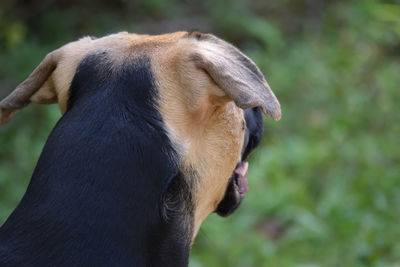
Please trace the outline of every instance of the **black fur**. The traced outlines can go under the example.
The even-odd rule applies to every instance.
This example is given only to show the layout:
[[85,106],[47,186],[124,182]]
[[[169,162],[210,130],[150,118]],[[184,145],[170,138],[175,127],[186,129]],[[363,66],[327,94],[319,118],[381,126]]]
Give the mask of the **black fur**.
[[246,129],[244,143],[242,153],[242,161],[246,160],[250,154],[259,144],[264,134],[264,130],[263,115],[260,107],[256,107],[254,108],[245,110]]
[[[183,207],[181,203],[191,201],[190,191],[177,169],[178,158],[169,141],[160,115],[154,106],[157,93],[148,58],[140,58],[116,69],[106,53],[99,53],[85,57],[79,66],[71,85],[68,110],[55,127],[49,137],[39,160],[26,193],[16,209],[0,229],[0,266],[187,266],[189,253],[191,232],[190,220],[193,207]],[[175,205],[164,206],[165,198]]]

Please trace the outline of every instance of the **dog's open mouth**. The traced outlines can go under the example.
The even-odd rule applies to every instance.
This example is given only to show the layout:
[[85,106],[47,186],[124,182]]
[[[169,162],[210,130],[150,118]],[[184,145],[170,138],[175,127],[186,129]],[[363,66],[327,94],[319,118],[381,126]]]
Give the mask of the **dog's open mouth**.
[[227,189],[224,197],[218,206],[216,212],[221,216],[225,217],[233,213],[237,208],[240,204],[245,195],[248,190],[248,182],[246,177],[248,170],[248,166],[249,166],[248,162],[239,162],[236,167],[229,181]]
[[236,167],[236,168],[233,175],[235,186],[240,195],[241,198],[243,198],[248,190],[248,182],[246,176],[247,176],[248,168],[249,165],[248,162],[240,162]]

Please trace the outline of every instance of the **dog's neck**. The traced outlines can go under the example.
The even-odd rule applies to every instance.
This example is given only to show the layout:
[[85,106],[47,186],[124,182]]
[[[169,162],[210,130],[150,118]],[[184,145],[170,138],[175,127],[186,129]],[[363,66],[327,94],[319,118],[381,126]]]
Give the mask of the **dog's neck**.
[[[82,62],[72,83],[70,108],[57,124],[48,139],[34,173],[26,194],[16,210],[4,226],[25,229],[30,233],[31,238],[23,237],[40,251],[46,251],[52,255],[60,254],[81,259],[83,265],[86,258],[96,258],[103,266],[105,261],[115,263],[128,261],[136,265],[162,266],[187,266],[192,235],[191,231],[190,210],[180,204],[179,199],[173,211],[164,215],[163,198],[171,186],[180,191],[176,162],[177,158],[166,134],[160,116],[150,104],[142,101],[150,98],[139,94],[151,92],[151,74],[147,68],[140,64],[124,83],[120,81],[126,76],[118,77],[118,85],[124,84],[126,88],[113,88],[112,77],[107,77],[107,82],[89,81],[99,76],[92,73],[84,74],[89,70]],[[78,95],[85,88],[85,95]],[[91,88],[95,83],[98,88]],[[64,261],[73,259],[58,259]],[[136,105],[148,105],[142,107]]]

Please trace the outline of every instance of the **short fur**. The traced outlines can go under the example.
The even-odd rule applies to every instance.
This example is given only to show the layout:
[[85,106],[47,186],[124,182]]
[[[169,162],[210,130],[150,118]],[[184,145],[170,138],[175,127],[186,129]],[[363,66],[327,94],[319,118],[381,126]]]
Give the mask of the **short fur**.
[[187,266],[190,247],[202,223],[210,213],[215,211],[224,216],[233,212],[240,203],[231,177],[237,163],[246,158],[259,142],[263,131],[261,110],[273,119],[280,119],[279,103],[256,65],[233,46],[209,34],[178,32],[164,35],[155,36],[120,33],[97,39],[87,37],[59,48],[48,55],[25,81],[0,103],[0,124],[8,123],[15,112],[31,101],[44,104],[58,102],[63,115],[49,136],[26,193],[16,209],[0,229],[0,266]]

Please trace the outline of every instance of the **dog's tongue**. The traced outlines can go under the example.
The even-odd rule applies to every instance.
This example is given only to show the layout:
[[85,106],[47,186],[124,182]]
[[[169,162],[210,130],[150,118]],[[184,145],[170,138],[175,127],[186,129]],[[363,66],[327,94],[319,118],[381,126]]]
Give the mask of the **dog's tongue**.
[[236,181],[241,198],[242,197],[244,197],[248,189],[248,182],[246,178],[246,177],[248,170],[248,162],[240,162],[237,166],[235,170],[235,174],[237,175],[236,180]]

